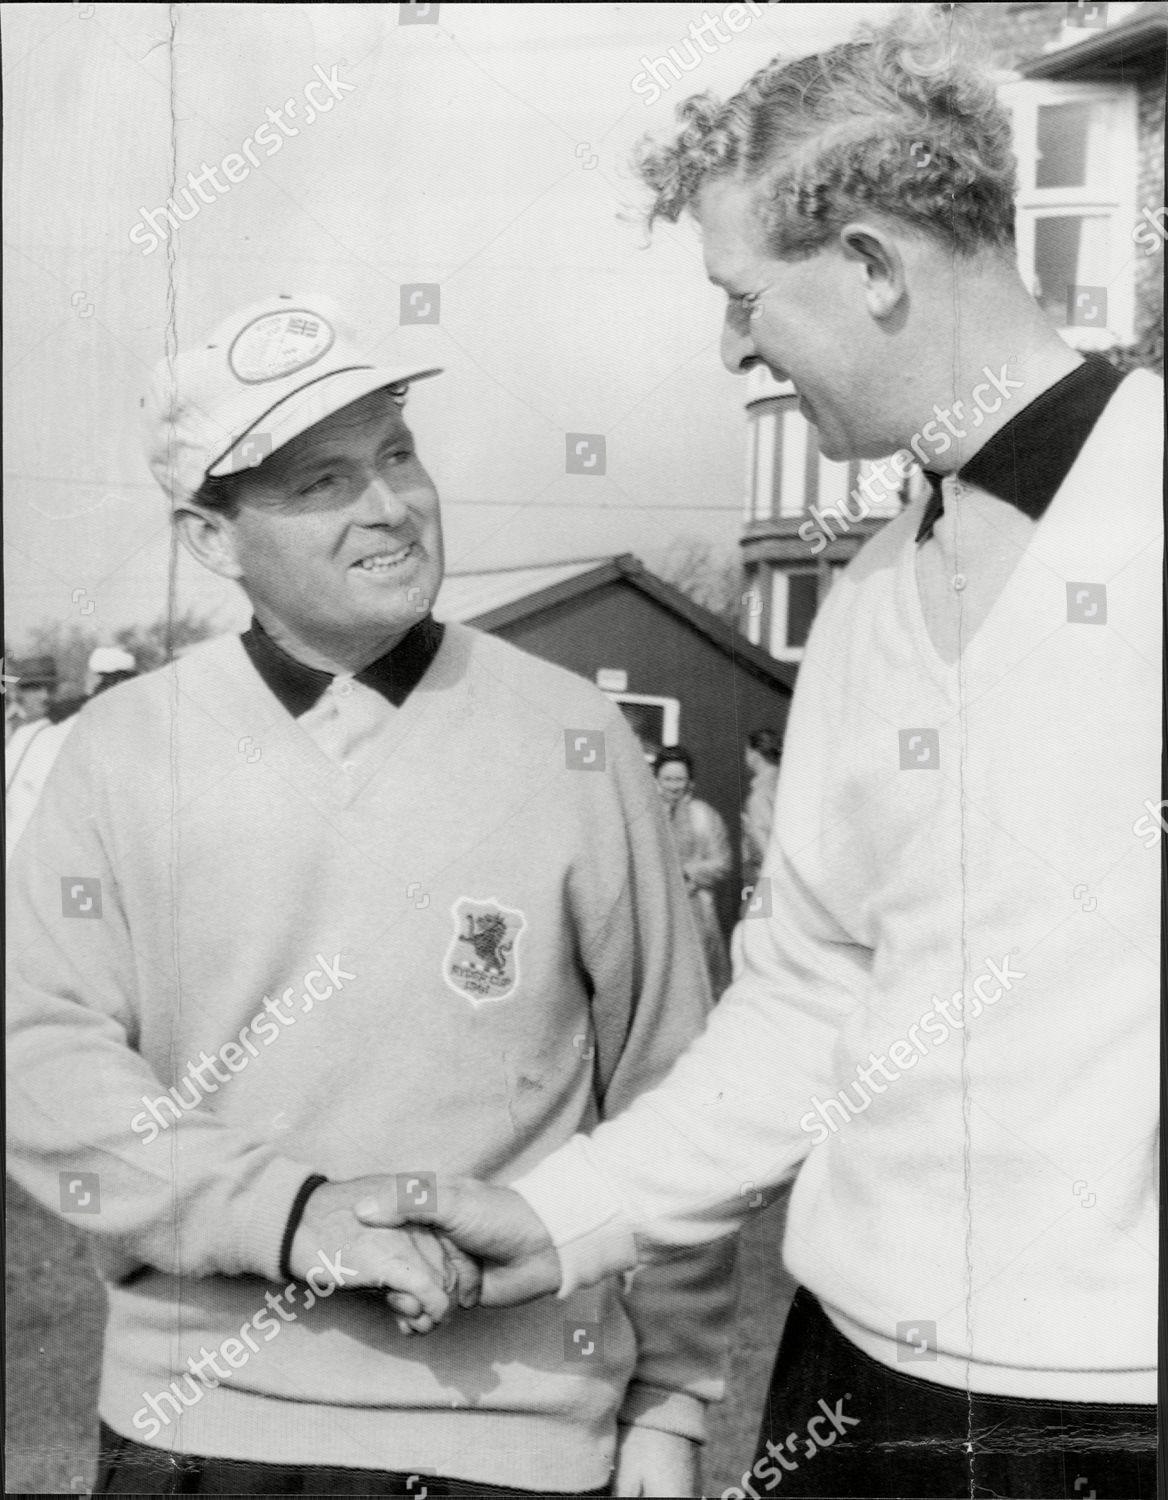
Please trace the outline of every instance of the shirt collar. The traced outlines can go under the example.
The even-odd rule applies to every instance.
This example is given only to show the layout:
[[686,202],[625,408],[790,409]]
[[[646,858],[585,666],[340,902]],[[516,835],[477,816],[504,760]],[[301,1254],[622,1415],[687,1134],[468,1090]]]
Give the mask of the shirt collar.
[[[1081,365],[1039,395],[993,435],[956,476],[964,482],[1010,504],[1036,522],[1045,513],[1073,465],[1097,421],[1124,377],[1102,357],[1088,357]],[[927,541],[943,511],[940,474],[924,471],[931,490],[915,541]]]
[[[291,715],[298,718],[316,704],[334,680],[334,674],[304,664],[285,652],[253,617],[250,627],[240,639],[253,665],[267,686]],[[396,707],[400,707],[423,677],[436,656],[443,639],[445,627],[428,615],[406,634],[396,646],[355,675],[356,681],[379,692]]]

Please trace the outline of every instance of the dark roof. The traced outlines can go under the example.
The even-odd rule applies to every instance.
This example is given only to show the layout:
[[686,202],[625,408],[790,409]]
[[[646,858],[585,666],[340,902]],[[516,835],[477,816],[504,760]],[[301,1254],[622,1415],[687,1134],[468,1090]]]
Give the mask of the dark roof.
[[1090,33],[1082,40],[1040,56],[1020,65],[1021,76],[1031,79],[1098,80],[1118,80],[1154,70],[1163,71],[1168,45],[1168,4],[1163,0],[1151,0],[1123,21]]
[[623,554],[604,561],[585,572],[530,593],[466,621],[480,630],[496,631],[595,590],[620,582],[633,588],[681,620],[734,662],[756,677],[791,694],[797,675],[797,665],[778,661],[760,647],[751,643],[736,629],[651,572],[633,554]]

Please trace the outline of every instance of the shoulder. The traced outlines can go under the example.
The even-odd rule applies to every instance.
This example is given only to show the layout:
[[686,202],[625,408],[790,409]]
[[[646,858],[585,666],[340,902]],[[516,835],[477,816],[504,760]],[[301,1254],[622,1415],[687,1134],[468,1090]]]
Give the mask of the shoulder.
[[228,634],[202,643],[177,660],[121,683],[89,700],[74,718],[86,737],[122,736],[132,730],[137,736],[148,736],[153,725],[173,722],[177,702],[197,683],[217,679],[230,666],[237,666],[244,658],[238,635]]
[[625,726],[624,717],[615,703],[585,678],[523,650],[502,639],[461,624],[446,623],[445,628],[450,649],[463,657],[472,676],[493,683],[517,712],[530,711],[559,720],[565,728],[605,728],[616,723]]

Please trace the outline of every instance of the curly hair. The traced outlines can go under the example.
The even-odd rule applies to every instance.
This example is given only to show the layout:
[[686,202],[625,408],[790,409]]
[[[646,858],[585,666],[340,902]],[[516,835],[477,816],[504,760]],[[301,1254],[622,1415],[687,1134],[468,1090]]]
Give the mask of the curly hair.
[[775,58],[724,104],[709,93],[692,96],[677,108],[682,129],[671,142],[642,141],[635,159],[636,170],[655,195],[647,220],[677,221],[707,180],[736,177],[758,188],[757,209],[768,247],[777,258],[798,259],[814,254],[859,212],[878,212],[961,254],[1013,247],[1016,173],[1008,115],[996,97],[993,81],[974,63],[977,46],[965,7],[904,5],[884,27],[860,26],[854,40],[794,61]]

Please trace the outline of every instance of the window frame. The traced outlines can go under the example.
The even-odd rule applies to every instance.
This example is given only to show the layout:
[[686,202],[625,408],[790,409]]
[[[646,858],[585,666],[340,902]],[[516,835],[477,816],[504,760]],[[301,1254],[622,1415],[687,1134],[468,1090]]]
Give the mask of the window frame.
[[[1107,327],[1098,329],[1085,326],[1058,326],[1057,331],[1071,347],[1082,350],[1105,348],[1134,341],[1136,304],[1135,269],[1137,253],[1132,235],[1135,224],[1139,151],[1136,87],[1131,83],[1088,83],[1045,79],[1011,81],[1000,86],[999,97],[1012,116],[1015,153],[1019,163],[1019,184],[1016,202],[1017,259],[1020,273],[1028,290],[1035,286],[1036,223],[1039,219],[1079,216],[1104,218],[1108,221],[1108,238]],[[1096,185],[1037,188],[1039,107],[1087,102],[1107,104],[1109,111],[1104,157],[1110,165],[1106,180]]]

